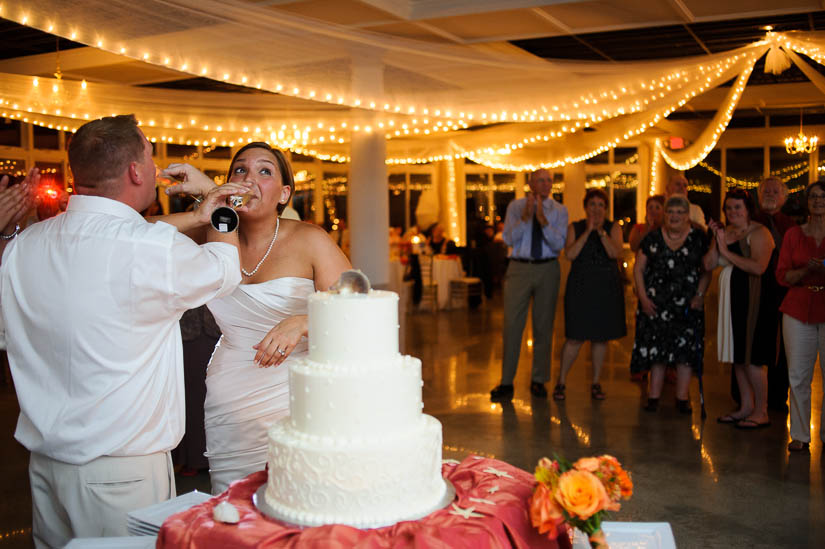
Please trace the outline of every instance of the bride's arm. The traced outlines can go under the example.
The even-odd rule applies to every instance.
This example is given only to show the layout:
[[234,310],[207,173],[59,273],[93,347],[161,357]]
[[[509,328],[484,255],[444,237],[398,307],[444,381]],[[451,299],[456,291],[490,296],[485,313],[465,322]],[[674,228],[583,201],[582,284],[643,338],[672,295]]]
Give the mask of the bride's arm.
[[[324,291],[337,281],[342,273],[351,268],[350,262],[326,232],[318,226],[303,223],[296,226],[294,238],[300,241],[301,249],[306,250],[313,272],[313,278],[316,290]],[[283,320],[269,331],[262,341],[253,347],[256,351],[255,362],[259,367],[278,366],[288,357],[300,341],[302,336],[308,336],[308,315],[294,315]]]

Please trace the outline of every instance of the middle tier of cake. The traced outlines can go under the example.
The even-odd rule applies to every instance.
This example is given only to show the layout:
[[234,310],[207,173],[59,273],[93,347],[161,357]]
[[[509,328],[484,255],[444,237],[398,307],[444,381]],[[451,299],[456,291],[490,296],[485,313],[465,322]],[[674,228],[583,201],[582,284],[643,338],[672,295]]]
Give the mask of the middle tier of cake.
[[296,430],[307,434],[326,435],[333,434],[337,437],[372,436],[405,428],[419,419],[423,410],[422,393],[421,361],[416,358],[398,354],[390,359],[343,362],[334,365],[321,363],[306,359],[294,363],[290,368],[290,424]]

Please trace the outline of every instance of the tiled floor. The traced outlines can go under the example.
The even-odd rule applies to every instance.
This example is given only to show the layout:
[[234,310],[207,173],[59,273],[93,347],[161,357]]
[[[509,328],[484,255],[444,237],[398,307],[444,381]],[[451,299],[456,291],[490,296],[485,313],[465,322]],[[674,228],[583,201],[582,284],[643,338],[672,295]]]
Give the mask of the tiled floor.
[[[732,409],[728,394],[729,367],[715,363],[715,341],[709,333],[704,385],[709,419],[700,420],[697,380],[690,386],[694,410],[692,416],[679,415],[672,405],[673,385],[666,387],[658,414],[643,412],[644,386],[629,381],[629,358],[633,334],[610,345],[602,381],[608,400],[596,403],[589,398],[589,350],[586,345],[569,378],[566,402],[531,398],[528,387],[531,350],[526,336],[512,404],[492,404],[487,393],[498,382],[500,371],[502,310],[500,298],[495,298],[474,311],[461,310],[411,314],[406,317],[406,353],[423,359],[425,411],[441,420],[444,428],[444,456],[460,459],[471,453],[492,456],[531,471],[539,458],[557,453],[571,459],[608,452],[618,457],[634,476],[635,495],[613,519],[627,521],[665,521],[671,523],[679,548],[768,548],[825,547],[825,486],[818,412],[812,419],[813,441],[810,454],[789,456],[785,448],[788,441],[787,415],[772,412],[772,426],[752,433],[717,424],[714,418]],[[0,438],[3,444],[0,497],[0,547],[30,547],[30,498],[26,473],[27,453],[12,439],[17,403],[9,385],[0,388]],[[178,478],[178,491],[208,490],[208,475]],[[557,373],[563,336],[563,317],[560,304],[553,347],[553,376]],[[817,370],[814,382],[814,410],[820,410],[823,383]],[[713,310],[708,310],[708,332],[714,331]]]

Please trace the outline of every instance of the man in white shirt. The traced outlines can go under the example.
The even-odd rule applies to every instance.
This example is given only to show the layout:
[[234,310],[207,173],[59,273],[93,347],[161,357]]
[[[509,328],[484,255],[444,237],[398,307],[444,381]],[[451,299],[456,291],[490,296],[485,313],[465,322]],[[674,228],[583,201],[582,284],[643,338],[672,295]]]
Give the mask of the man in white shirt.
[[[151,145],[139,129],[133,116],[116,116],[93,121],[80,128],[72,138],[68,150],[77,196],[72,197],[65,213],[29,227],[6,247],[0,266],[0,342],[5,344],[21,410],[14,438],[31,451],[29,470],[33,504],[33,535],[36,547],[63,547],[71,538],[127,535],[127,512],[168,499],[176,494],[169,451],[182,439],[184,422],[184,396],[181,337],[178,322],[183,312],[234,290],[241,281],[237,234],[210,233],[211,242],[201,247],[166,223],[149,223],[139,215],[155,198],[155,172]],[[198,212],[190,213],[192,224],[205,224],[214,208],[239,191],[229,184],[209,193]]]
[[[681,172],[672,176],[665,189],[665,201],[673,195],[681,195],[688,198],[688,182],[685,176]],[[690,221],[695,228],[699,228],[704,232],[708,230],[704,214],[700,206],[689,202],[690,207],[689,212]]]

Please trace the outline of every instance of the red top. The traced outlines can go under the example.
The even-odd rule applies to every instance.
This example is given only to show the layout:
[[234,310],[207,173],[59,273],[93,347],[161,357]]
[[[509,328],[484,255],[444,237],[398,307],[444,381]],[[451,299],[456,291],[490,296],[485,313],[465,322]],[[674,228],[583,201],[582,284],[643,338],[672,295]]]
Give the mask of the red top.
[[[816,324],[825,322],[825,276],[821,273],[809,273],[795,285],[791,286],[779,310],[802,322],[810,324]],[[825,257],[825,238],[818,247],[813,237],[805,235],[801,228],[797,226],[788,230],[784,236],[776,271],[777,282],[785,286],[789,286],[785,280],[785,275],[787,271],[801,268],[806,265],[811,258],[817,258],[821,260]]]

